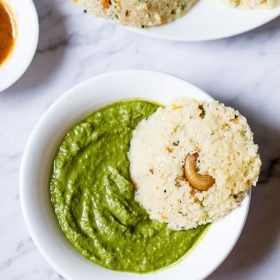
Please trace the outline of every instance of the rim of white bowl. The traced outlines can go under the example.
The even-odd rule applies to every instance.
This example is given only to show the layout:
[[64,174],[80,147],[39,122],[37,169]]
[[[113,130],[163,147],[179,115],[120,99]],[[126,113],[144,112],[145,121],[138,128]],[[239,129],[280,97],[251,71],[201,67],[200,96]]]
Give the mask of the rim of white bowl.
[[[135,75],[161,76],[161,77],[177,83],[182,83],[195,90],[198,95],[198,99],[213,100],[208,94],[195,86],[181,79],[162,72],[139,70],[122,70],[107,73],[95,76],[73,87],[56,100],[43,115],[34,128],[29,138],[24,151],[21,162],[19,184],[20,190],[19,188],[21,208],[24,220],[30,235],[32,239],[39,251],[46,260],[56,271],[67,279],[78,280],[68,273],[67,269],[63,268],[53,260],[47,249],[45,244],[42,243],[38,234],[38,227],[32,217],[33,213],[28,202],[28,185],[25,185],[26,177],[30,176],[27,167],[29,163],[34,158],[29,158],[30,154],[32,154],[33,144],[36,143],[39,136],[39,131],[42,125],[44,126],[49,116],[58,109],[65,100],[75,94],[80,88],[97,80],[120,74],[126,77],[133,73]],[[244,227],[247,217],[250,204],[251,194],[250,192],[248,196],[243,202],[240,208],[235,210],[242,211],[242,219],[239,223],[237,230],[229,245],[220,257],[218,262],[204,273],[202,277],[194,279],[204,279],[217,269],[233,249]],[[206,234],[192,252],[191,255],[196,251],[200,244],[204,242],[214,226],[213,224]],[[72,248],[83,260],[85,258],[78,253]],[[140,274],[139,277],[143,277],[148,274]],[[168,268],[162,271],[167,271],[172,268]],[[114,272],[118,274],[123,272]],[[124,273],[129,275],[131,273]],[[95,265],[92,262],[91,265]],[[131,275],[135,275],[132,272]]]
[[12,86],[16,82],[21,78],[31,64],[37,48],[39,37],[39,23],[37,11],[35,6],[32,0],[3,0],[7,4],[15,18],[17,36],[16,37],[14,49],[10,55],[0,68],[0,93]]

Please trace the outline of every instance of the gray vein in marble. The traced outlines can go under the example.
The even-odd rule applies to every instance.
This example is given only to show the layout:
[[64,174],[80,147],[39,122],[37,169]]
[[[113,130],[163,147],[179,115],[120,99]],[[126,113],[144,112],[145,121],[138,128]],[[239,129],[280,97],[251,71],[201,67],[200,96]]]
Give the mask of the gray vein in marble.
[[68,46],[70,41],[73,36],[69,36],[66,38],[64,38],[50,45],[45,48],[38,48],[36,52],[36,53],[41,54],[43,54],[47,52],[51,52],[56,51],[60,48],[62,47],[66,47]]
[[275,178],[280,178],[280,156],[275,158],[270,159],[268,166],[265,170],[262,171],[260,178],[258,182],[258,184],[267,184],[271,179],[277,177]]
[[0,271],[6,269],[13,264],[13,262],[27,254],[32,251],[35,250],[35,247],[30,237],[28,240],[22,241],[19,242],[16,247],[16,251],[14,256],[10,257],[1,263],[0,264]]

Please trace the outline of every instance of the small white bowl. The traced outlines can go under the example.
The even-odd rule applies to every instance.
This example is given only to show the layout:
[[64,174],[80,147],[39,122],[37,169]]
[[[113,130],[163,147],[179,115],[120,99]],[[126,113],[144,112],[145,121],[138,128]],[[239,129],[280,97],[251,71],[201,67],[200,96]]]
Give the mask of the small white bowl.
[[108,73],[93,78],[76,86],[61,97],[48,109],[35,128],[30,137],[23,156],[20,174],[20,196],[23,215],[30,234],[35,244],[51,266],[67,279],[76,280],[108,279],[123,280],[168,280],[172,279],[181,280],[185,279],[192,280],[202,279],[206,277],[217,268],[230,252],[238,239],[245,222],[250,202],[250,197],[246,198],[240,207],[225,218],[213,224],[203,238],[191,253],[182,261],[173,267],[154,273],[140,275],[138,274],[118,272],[105,269],[87,260],[75,250],[65,238],[59,226],[50,202],[49,187],[49,181],[54,155],[65,133],[76,123],[92,112],[110,103],[124,99],[133,98],[139,98],[150,99],[164,103],[168,103],[172,98],[180,96],[190,96],[198,99],[213,100],[210,96],[196,87],[180,79],[161,73],[145,71],[132,70]]
[[38,42],[39,28],[38,18],[36,10],[32,0],[5,0],[4,2],[10,8],[16,24],[16,39],[14,48],[11,54],[4,63],[0,67],[0,93],[6,89],[16,82],[24,73],[30,64],[32,60],[36,50]]

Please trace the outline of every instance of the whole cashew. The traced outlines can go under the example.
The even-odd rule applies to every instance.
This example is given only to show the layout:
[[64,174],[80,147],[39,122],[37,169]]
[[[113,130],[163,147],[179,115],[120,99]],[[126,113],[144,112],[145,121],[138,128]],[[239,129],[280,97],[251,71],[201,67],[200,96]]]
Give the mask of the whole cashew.
[[186,179],[187,179],[192,187],[200,191],[206,191],[215,183],[215,179],[211,176],[207,175],[202,175],[198,173],[197,174],[196,163],[198,155],[197,153],[195,154],[188,154],[185,159],[184,167],[184,171]]

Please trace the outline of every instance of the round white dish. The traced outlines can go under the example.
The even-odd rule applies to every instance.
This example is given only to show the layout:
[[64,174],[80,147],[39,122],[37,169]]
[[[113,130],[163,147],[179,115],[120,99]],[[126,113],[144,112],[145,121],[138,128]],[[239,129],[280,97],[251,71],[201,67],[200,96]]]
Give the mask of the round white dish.
[[6,89],[16,82],[24,73],[27,69],[31,62],[35,53],[38,44],[39,26],[37,12],[33,3],[32,0],[3,0],[10,8],[14,17],[16,25],[16,37],[15,46],[11,54],[7,59],[0,67],[0,93]]
[[101,267],[89,261],[79,254],[68,242],[61,231],[50,203],[49,188],[49,180],[52,167],[52,162],[58,146],[66,132],[76,123],[93,111],[110,103],[124,99],[133,98],[151,99],[163,103],[168,103],[172,98],[180,96],[190,96],[198,99],[213,100],[210,96],[196,87],[182,80],[163,73],[134,70],[108,73],[94,77],[76,86],[58,99],[47,111],[38,123],[32,133],[26,147],[22,160],[20,175],[20,195],[22,211],[27,227],[34,242],[41,253],[55,270],[56,270],[67,279],[74,280],[85,280],[100,279],[107,280],[111,279],[120,280],[167,280],[174,279],[179,280],[184,279],[193,280],[202,279],[206,277],[217,268],[230,252],[238,239],[245,222],[250,202],[250,197],[246,198],[242,205],[225,218],[213,224],[203,238],[191,253],[182,261],[173,267],[154,273],[140,275],[131,273],[115,272]]
[[229,7],[224,5],[221,0],[199,0],[197,4],[183,17],[171,23],[156,27],[143,29],[137,28],[132,28],[135,32],[154,37],[171,40],[180,41],[199,41],[219,39],[224,38],[243,33],[258,27],[274,19],[280,15],[280,7],[276,9],[270,10],[261,9],[257,10],[245,10]]

